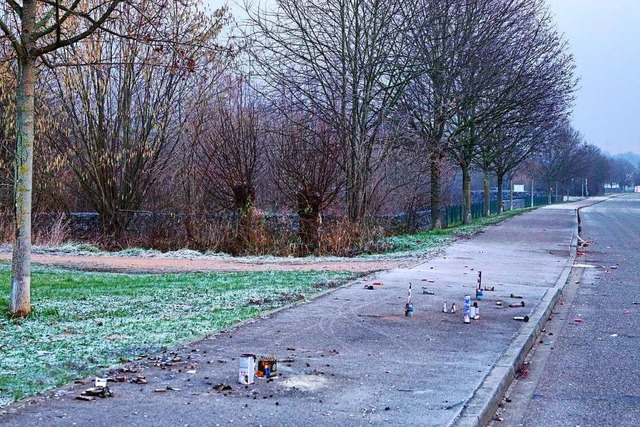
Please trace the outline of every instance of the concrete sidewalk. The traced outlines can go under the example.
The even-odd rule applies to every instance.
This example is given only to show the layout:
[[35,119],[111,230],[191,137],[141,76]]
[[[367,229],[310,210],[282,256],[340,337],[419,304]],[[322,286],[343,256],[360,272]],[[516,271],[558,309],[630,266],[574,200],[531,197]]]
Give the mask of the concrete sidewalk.
[[[150,363],[136,365],[149,384],[115,383],[110,387],[115,396],[89,403],[74,399],[85,386],[64,387],[48,399],[36,399],[26,407],[14,409],[0,419],[0,425],[41,426],[207,426],[224,425],[257,426],[346,426],[379,425],[461,426],[484,425],[491,419],[496,407],[561,292],[573,262],[577,229],[576,208],[594,202],[590,200],[542,208],[490,227],[478,235],[450,246],[442,256],[412,268],[393,270],[360,280],[305,304],[291,307],[196,343],[187,345]],[[271,380],[257,379],[255,384],[245,386],[237,383],[239,354],[276,355],[280,377]],[[462,312],[464,295],[474,295],[478,271],[482,271],[483,286],[494,287],[496,291],[485,291],[480,305],[480,319],[463,325]],[[404,311],[409,283],[413,284],[414,315],[406,318]],[[445,301],[449,308],[454,301],[459,311],[454,314],[441,312]],[[508,303],[524,301],[525,307],[509,308]],[[528,316],[529,323],[513,320],[514,316]],[[375,281],[383,283],[372,290],[364,288]],[[522,299],[510,298],[511,294],[521,295]]]

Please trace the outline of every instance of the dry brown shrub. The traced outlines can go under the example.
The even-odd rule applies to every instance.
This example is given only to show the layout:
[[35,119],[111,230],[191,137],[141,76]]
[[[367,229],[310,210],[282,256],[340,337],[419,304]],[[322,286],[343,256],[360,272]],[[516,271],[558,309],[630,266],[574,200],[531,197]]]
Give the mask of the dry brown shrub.
[[352,257],[360,254],[378,252],[384,249],[383,240],[386,235],[384,229],[380,226],[371,222],[354,223],[346,220],[342,220],[321,229],[320,238],[318,251],[318,255],[330,255]]
[[33,244],[37,246],[59,247],[64,243],[70,241],[70,221],[67,215],[60,213],[54,216],[52,220],[50,216],[45,217],[44,220],[38,220],[34,221],[33,230]]

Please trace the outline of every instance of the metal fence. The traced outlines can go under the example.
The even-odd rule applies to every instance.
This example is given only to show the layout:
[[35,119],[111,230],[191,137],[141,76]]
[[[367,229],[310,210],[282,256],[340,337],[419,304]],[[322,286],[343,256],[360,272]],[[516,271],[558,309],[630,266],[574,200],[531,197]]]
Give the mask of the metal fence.
[[[463,205],[454,205],[443,208],[441,212],[441,217],[443,221],[443,226],[447,227],[463,223]],[[544,205],[548,204],[548,197],[534,197],[532,206],[532,198],[518,199],[518,208],[527,208]],[[482,218],[484,215],[484,203],[475,203],[471,205],[471,213],[472,219]],[[497,200],[491,200],[490,207],[491,215],[497,214],[498,210]],[[510,202],[507,200],[503,202],[505,211],[509,210]]]

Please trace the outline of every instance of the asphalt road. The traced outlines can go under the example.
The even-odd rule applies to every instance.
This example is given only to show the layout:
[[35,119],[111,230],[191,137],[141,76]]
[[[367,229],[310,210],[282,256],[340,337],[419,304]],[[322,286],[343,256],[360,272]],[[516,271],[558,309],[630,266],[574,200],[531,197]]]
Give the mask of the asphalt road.
[[521,378],[512,385],[506,396],[504,409],[498,411],[493,426],[581,426],[640,426],[640,195],[632,194],[613,198],[581,210],[582,230],[581,236],[591,242],[582,255],[577,257],[568,285],[564,288],[563,301],[558,303],[549,322],[521,372]]

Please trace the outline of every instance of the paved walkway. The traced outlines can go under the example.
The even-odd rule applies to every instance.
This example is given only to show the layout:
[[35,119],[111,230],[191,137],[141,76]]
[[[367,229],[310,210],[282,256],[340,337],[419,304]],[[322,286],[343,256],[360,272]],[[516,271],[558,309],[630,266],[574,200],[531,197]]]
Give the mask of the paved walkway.
[[[1,425],[65,426],[76,425],[107,426],[213,426],[217,425],[264,426],[346,426],[379,425],[461,426],[486,424],[560,292],[572,264],[577,227],[576,208],[594,201],[586,201],[542,208],[519,216],[449,247],[443,256],[412,268],[392,270],[355,282],[308,303],[283,310],[196,343],[184,346],[152,363],[142,363],[137,367],[149,384],[113,383],[114,397],[88,402],[75,400],[83,386],[61,388],[51,399],[41,399],[0,418]],[[254,385],[237,384],[238,356],[243,353],[277,356],[279,377],[269,381],[258,379]],[[480,319],[464,325],[462,315],[464,295],[473,295],[479,270],[483,285],[492,288],[479,303]],[[406,317],[404,312],[409,282],[413,285],[414,316]],[[459,310],[454,314],[441,312],[445,301],[449,307],[454,301]],[[509,308],[509,303],[524,301],[525,307]],[[529,316],[529,323],[512,319],[516,316]],[[364,287],[375,282],[383,283],[370,291]],[[222,390],[215,385],[228,385],[232,389]],[[513,293],[523,299],[510,298]]]

